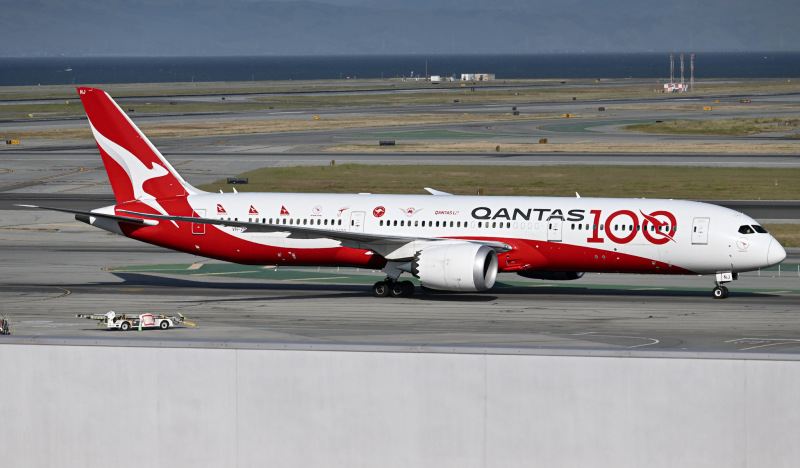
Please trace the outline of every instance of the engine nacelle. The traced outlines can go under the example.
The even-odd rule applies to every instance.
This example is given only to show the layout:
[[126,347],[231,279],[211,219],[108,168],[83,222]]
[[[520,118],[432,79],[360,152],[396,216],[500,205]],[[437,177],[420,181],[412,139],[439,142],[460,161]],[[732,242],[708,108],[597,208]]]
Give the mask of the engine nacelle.
[[490,289],[495,283],[498,270],[498,262],[496,252],[491,248],[485,245],[463,242],[431,247],[417,252],[412,262],[411,271],[414,276],[419,279],[422,286],[433,289],[453,291],[468,291],[472,292]]
[[516,274],[527,278],[553,281],[567,281],[580,279],[584,276],[585,272],[557,271],[521,271]]

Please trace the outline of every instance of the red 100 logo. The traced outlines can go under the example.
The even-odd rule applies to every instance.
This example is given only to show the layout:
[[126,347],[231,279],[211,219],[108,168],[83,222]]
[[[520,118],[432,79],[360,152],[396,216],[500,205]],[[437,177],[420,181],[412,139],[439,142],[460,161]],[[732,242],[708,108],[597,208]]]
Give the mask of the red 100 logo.
[[[592,236],[586,240],[592,243],[602,243],[606,240],[600,236],[600,225],[605,224],[604,234],[613,243],[624,244],[630,243],[639,232],[639,217],[632,210],[621,210],[613,212],[606,218],[605,223],[601,223],[602,215],[602,210],[591,210],[590,213],[594,216]],[[647,214],[640,211],[642,217],[641,232],[651,244],[661,245],[671,241],[676,242],[672,237],[677,228],[677,220],[672,213],[665,211],[657,211]],[[619,234],[611,227],[615,221],[619,224],[636,226],[636,229],[624,230]]]

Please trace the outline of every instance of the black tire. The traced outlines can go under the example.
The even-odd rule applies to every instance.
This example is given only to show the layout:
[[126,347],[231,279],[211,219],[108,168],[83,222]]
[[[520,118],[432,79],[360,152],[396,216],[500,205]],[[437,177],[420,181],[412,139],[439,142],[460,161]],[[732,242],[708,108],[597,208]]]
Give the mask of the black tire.
[[389,294],[389,285],[384,281],[378,281],[373,286],[373,293],[375,297],[387,297]]
[[170,325],[170,324],[168,320],[162,320],[159,325],[159,326],[161,330],[165,330],[169,329]]
[[402,285],[405,292],[405,296],[408,297],[413,296],[415,292],[415,286],[413,282],[406,280],[407,281],[402,281],[400,284]]
[[724,287],[718,286],[717,286],[713,289],[712,293],[714,298],[717,299],[723,299],[728,296],[726,296]]
[[406,290],[401,282],[392,282],[389,286],[389,295],[395,298],[402,297],[406,296]]
[[124,321],[120,324],[120,330],[122,331],[126,331],[130,330],[131,326],[130,322]]
[[721,286],[721,287],[723,291],[723,298],[727,298],[729,295],[729,291],[727,287],[723,286]]

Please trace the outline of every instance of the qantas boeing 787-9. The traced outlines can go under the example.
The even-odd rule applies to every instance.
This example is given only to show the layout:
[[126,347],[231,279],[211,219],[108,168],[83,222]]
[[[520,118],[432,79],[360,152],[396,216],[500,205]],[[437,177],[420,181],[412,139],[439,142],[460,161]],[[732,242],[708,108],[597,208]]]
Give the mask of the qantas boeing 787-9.
[[787,257],[784,248],[750,216],[715,205],[681,200],[483,196],[458,196],[427,188],[429,195],[286,193],[207,193],[188,184],[110,97],[103,90],[80,87],[79,92],[118,204],[88,211],[41,207],[75,214],[76,219],[105,230],[162,247],[241,264],[292,266],[342,266],[381,269],[388,277],[372,285],[375,296],[408,296],[414,293],[413,282],[397,280],[404,273],[415,276],[423,287],[449,291],[481,291],[491,289],[499,272],[549,280],[576,280],[586,272],[610,272],[677,275],[715,275],[714,298],[726,298],[729,292],[723,284],[736,279],[738,273],[773,266]]

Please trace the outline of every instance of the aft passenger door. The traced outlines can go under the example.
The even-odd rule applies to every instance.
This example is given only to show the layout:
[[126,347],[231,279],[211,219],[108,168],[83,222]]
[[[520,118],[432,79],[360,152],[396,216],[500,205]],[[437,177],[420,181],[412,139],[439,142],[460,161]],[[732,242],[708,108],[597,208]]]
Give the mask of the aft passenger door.
[[364,224],[365,212],[356,211],[351,213],[349,231],[352,232],[364,232]]
[[692,233],[691,240],[692,238],[692,244],[708,244],[708,231],[710,223],[710,218],[694,218],[693,222]]

